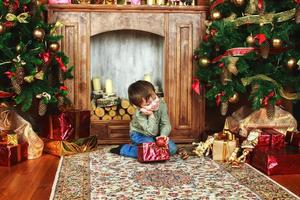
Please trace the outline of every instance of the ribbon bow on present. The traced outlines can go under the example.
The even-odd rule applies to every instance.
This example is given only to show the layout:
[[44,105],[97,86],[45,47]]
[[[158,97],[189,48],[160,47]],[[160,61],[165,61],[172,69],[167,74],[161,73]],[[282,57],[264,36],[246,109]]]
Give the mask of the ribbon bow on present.
[[20,23],[28,23],[28,21],[26,20],[29,16],[30,15],[26,12],[27,13],[22,13],[18,15],[17,16],[11,13],[8,13],[6,16],[6,20],[9,21],[18,21]]

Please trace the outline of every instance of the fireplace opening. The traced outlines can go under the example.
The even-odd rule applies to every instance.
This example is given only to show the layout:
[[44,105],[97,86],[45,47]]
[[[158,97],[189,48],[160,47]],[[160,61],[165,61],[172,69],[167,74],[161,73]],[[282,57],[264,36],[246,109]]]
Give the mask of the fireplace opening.
[[[91,64],[90,69],[91,75],[92,107],[101,111],[98,117],[102,120],[122,119],[130,120],[133,114],[131,110],[128,111],[127,105],[121,105],[122,101],[124,102],[128,99],[127,90],[130,84],[138,80],[146,80],[151,82],[155,87],[157,93],[161,96],[163,96],[164,81],[163,79],[164,75],[164,39],[162,36],[147,32],[135,30],[118,30],[116,31],[104,32],[91,37]],[[120,109],[124,109],[129,116],[123,117],[123,115],[117,117],[120,113]],[[117,113],[111,113],[111,117],[108,118],[110,109],[114,109]]]
[[100,77],[101,89],[105,91],[105,84],[107,79],[112,80],[114,93],[123,98],[127,98],[127,87],[133,82],[137,80],[150,78],[152,83],[162,89],[163,85],[163,37],[151,33],[134,30],[120,30],[116,31],[106,32],[91,37],[91,78]]

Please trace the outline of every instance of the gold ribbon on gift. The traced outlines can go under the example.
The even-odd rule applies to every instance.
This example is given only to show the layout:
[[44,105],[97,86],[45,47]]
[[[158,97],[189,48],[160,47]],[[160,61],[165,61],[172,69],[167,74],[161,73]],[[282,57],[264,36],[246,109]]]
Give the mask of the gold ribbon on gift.
[[222,156],[223,159],[226,159],[227,155],[228,155],[229,149],[228,141],[223,141]]
[[28,12],[24,13],[22,13],[18,15],[17,16],[11,13],[8,13],[6,16],[6,20],[9,21],[18,21],[20,23],[28,23],[28,21],[26,20],[29,16]]
[[11,134],[7,134],[7,143],[10,145],[18,145],[18,137],[16,133],[9,133]]
[[59,28],[63,27],[65,25],[59,21],[57,21],[51,29],[50,31],[50,35],[55,35],[56,30]]
[[240,26],[246,24],[272,24],[274,23],[274,19],[276,19],[275,23],[276,22],[283,22],[291,19],[295,16],[296,10],[295,8],[290,10],[277,13],[272,13],[261,15],[250,15],[234,19],[235,20],[230,19],[227,21],[233,22],[236,26]]
[[300,93],[293,93],[285,91],[282,86],[273,79],[267,76],[262,74],[259,74],[251,77],[243,78],[242,77],[241,81],[244,86],[246,86],[250,84],[255,80],[260,80],[267,81],[271,82],[279,88],[280,95],[284,98],[289,100],[293,100],[300,99]]

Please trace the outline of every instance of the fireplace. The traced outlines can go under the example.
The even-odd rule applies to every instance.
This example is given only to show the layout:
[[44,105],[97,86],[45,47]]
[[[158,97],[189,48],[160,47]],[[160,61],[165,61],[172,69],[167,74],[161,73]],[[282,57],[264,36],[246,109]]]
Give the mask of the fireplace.
[[[199,96],[194,94],[191,88],[194,72],[196,67],[193,62],[193,51],[198,45],[203,32],[206,8],[202,6],[179,7],[175,6],[124,6],[92,5],[48,5],[48,20],[51,22],[58,20],[62,22],[65,26],[58,31],[65,36],[61,42],[61,49],[70,57],[70,65],[74,65],[74,79],[66,82],[70,90],[69,98],[73,103],[75,108],[85,110],[91,110],[91,101],[90,96],[92,91],[91,82],[92,76],[96,70],[103,74],[104,68],[110,66],[101,66],[97,67],[97,58],[100,51],[114,52],[113,46],[107,45],[103,45],[112,38],[116,37],[134,35],[140,39],[145,40],[138,45],[143,45],[148,39],[153,37],[157,44],[157,49],[158,53],[153,62],[152,66],[146,66],[131,80],[127,84],[137,79],[142,79],[143,71],[151,73],[155,71],[156,75],[152,74],[160,85],[164,92],[164,98],[168,105],[168,110],[172,127],[171,137],[176,142],[185,143],[194,141],[204,129],[205,115],[205,103],[203,95]],[[128,142],[129,120],[91,120],[91,135],[97,135],[99,144],[112,144]],[[122,82],[128,80],[124,80],[115,87],[125,96],[126,94]],[[94,45],[98,42],[102,47],[96,51]],[[118,80],[113,80],[114,84],[118,84]],[[118,76],[112,72],[109,72],[113,76]],[[143,59],[136,62],[144,63]],[[109,59],[104,62],[112,62]],[[121,62],[121,60],[117,60],[115,63]],[[130,65],[129,61],[126,65]]]

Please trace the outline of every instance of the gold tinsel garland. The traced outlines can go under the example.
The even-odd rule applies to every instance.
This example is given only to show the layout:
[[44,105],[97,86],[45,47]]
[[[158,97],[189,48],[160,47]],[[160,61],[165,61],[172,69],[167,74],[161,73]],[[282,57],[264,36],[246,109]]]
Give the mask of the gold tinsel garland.
[[293,100],[300,99],[300,93],[291,93],[284,90],[282,86],[273,79],[267,76],[262,74],[259,74],[251,77],[243,78],[242,77],[241,81],[244,86],[246,86],[250,84],[255,80],[260,80],[267,81],[271,82],[279,88],[280,95],[284,98],[289,100]]
[[[296,10],[295,8],[290,10],[277,13],[271,13],[260,15],[250,15],[242,17],[236,18],[237,19],[228,18],[227,21],[230,22],[234,23],[237,26],[239,26],[247,24],[263,24],[261,25],[268,24],[272,24],[275,22],[283,22],[291,19],[295,16]],[[276,19],[276,21],[273,20]]]

